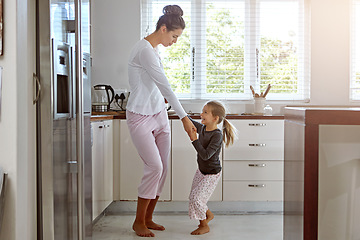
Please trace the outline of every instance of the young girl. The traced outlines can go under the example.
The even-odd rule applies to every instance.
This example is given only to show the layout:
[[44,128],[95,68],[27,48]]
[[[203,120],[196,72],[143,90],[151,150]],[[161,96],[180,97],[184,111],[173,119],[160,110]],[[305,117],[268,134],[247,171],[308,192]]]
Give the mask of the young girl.
[[[208,224],[214,217],[213,213],[207,208],[207,203],[215,188],[220,178],[221,172],[221,166],[219,156],[221,150],[222,142],[224,142],[227,147],[233,143],[236,129],[232,125],[225,117],[225,107],[219,102],[215,101],[211,101],[206,103],[202,110],[201,117],[201,123],[192,120],[197,130],[193,130],[189,135],[193,145],[197,152],[197,156],[198,168],[193,179],[192,187],[189,197],[189,213],[190,219],[196,219],[200,221],[199,227],[190,234],[197,235],[204,234],[210,231]],[[223,122],[223,126],[222,131],[216,126]]]

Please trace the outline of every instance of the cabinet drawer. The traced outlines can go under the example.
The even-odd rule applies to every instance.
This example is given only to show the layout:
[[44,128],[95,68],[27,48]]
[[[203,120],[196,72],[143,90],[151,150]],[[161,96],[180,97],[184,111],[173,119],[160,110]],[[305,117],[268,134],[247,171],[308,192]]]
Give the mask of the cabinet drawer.
[[284,139],[284,120],[234,120],[230,122],[237,128],[238,132],[238,136],[239,140],[244,140],[248,139],[255,140],[266,140],[264,139],[273,140],[280,140]]
[[261,140],[257,141],[257,140],[252,141],[248,140],[236,140],[233,145],[229,147],[224,149],[224,160],[284,160],[284,140]]
[[284,161],[223,161],[223,178],[226,182],[226,180],[276,180],[283,181],[283,177]]
[[223,181],[223,200],[226,201],[283,201],[283,181]]

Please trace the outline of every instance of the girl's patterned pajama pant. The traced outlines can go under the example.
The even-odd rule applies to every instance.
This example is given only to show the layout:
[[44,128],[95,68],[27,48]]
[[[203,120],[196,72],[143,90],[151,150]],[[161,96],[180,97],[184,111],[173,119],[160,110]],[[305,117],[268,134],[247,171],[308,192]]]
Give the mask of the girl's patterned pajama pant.
[[209,174],[205,175],[201,173],[199,169],[197,169],[193,181],[191,191],[189,197],[189,215],[190,219],[202,220],[206,220],[206,211],[208,210],[207,203],[209,199],[214,191],[221,176],[221,171],[217,174]]

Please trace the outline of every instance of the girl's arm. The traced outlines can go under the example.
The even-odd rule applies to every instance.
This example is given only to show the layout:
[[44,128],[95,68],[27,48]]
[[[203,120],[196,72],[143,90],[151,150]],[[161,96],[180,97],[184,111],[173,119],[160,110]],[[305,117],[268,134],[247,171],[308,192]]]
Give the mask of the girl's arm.
[[201,158],[204,160],[207,160],[211,158],[216,152],[220,147],[221,149],[222,141],[222,135],[220,132],[216,132],[216,134],[215,134],[211,137],[209,145],[205,148],[202,145],[198,139],[192,142],[193,145],[196,150]]
[[183,126],[188,135],[189,135],[190,139],[192,139],[194,138],[195,141],[194,135],[193,135],[195,131],[195,137],[196,135],[196,128],[193,124],[192,122],[188,116],[185,116],[185,117],[181,119],[181,120],[183,124]]
[[201,132],[200,131],[203,126],[204,125],[194,120],[190,117],[188,115],[188,117],[194,125],[196,128],[197,132]]

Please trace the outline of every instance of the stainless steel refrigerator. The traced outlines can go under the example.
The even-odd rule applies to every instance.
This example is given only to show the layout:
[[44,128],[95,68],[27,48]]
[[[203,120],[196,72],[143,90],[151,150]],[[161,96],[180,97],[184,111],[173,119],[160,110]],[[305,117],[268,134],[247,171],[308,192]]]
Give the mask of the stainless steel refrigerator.
[[55,239],[67,240],[78,239],[91,239],[92,231],[91,140],[90,118],[91,114],[91,70],[89,22],[90,8],[89,0],[85,1],[79,0],[37,0],[37,76],[40,82],[40,97],[37,106],[37,182],[38,214],[38,239],[50,240]]

